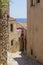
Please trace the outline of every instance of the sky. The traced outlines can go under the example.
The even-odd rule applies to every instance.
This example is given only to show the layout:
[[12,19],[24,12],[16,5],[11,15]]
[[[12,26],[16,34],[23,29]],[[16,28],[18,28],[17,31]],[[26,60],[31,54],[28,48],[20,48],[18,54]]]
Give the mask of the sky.
[[10,16],[16,18],[27,18],[27,0],[11,0],[10,7]]

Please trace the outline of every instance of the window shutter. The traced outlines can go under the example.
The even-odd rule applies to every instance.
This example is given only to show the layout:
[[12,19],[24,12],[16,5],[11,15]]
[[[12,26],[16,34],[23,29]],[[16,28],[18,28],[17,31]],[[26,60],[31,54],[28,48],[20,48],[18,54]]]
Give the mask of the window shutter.
[[33,6],[35,6],[35,0],[33,0]]

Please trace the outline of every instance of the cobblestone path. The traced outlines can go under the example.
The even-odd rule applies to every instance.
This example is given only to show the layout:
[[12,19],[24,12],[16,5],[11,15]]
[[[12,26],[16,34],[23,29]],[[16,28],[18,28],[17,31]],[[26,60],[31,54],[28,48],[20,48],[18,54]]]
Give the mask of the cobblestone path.
[[27,57],[26,56],[25,54],[20,52],[18,52],[14,53],[10,54],[12,53],[8,53],[8,62],[7,60],[8,65],[43,65],[43,64],[39,63],[38,62]]

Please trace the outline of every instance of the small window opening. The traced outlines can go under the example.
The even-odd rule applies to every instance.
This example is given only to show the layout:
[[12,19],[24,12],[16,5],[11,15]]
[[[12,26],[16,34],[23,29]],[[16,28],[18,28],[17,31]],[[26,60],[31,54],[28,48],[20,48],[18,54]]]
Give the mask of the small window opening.
[[31,55],[33,55],[33,49],[31,49]]
[[11,46],[13,46],[13,40],[11,40]]
[[37,0],[37,3],[40,3],[40,0]]
[[33,6],[33,0],[31,0],[31,6]]
[[11,32],[13,32],[13,24],[10,25]]

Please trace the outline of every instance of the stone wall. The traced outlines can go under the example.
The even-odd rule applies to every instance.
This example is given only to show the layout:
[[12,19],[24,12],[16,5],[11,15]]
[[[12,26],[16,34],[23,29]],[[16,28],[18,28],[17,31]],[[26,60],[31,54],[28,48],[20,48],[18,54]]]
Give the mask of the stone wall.
[[3,11],[1,14],[2,14],[2,18],[0,18],[0,65],[7,65],[7,48],[8,50],[7,46],[9,38],[7,37],[9,37],[8,34],[8,18],[7,20],[8,16],[8,11],[9,13],[8,8],[8,6],[5,6],[3,9],[2,7]]
[[6,65],[7,57],[7,49],[8,37],[8,28],[7,21],[5,20],[1,21],[3,20],[0,20],[0,42],[1,54],[1,63],[4,65]]
[[28,1],[27,4],[27,14],[28,12],[27,17],[28,21],[27,19],[28,23],[27,21],[28,28],[27,37],[27,54],[28,56],[37,60],[43,63],[43,0],[40,0],[40,3],[36,3],[35,1],[35,6],[31,6],[30,3],[31,5],[31,1],[30,0],[26,0]]

